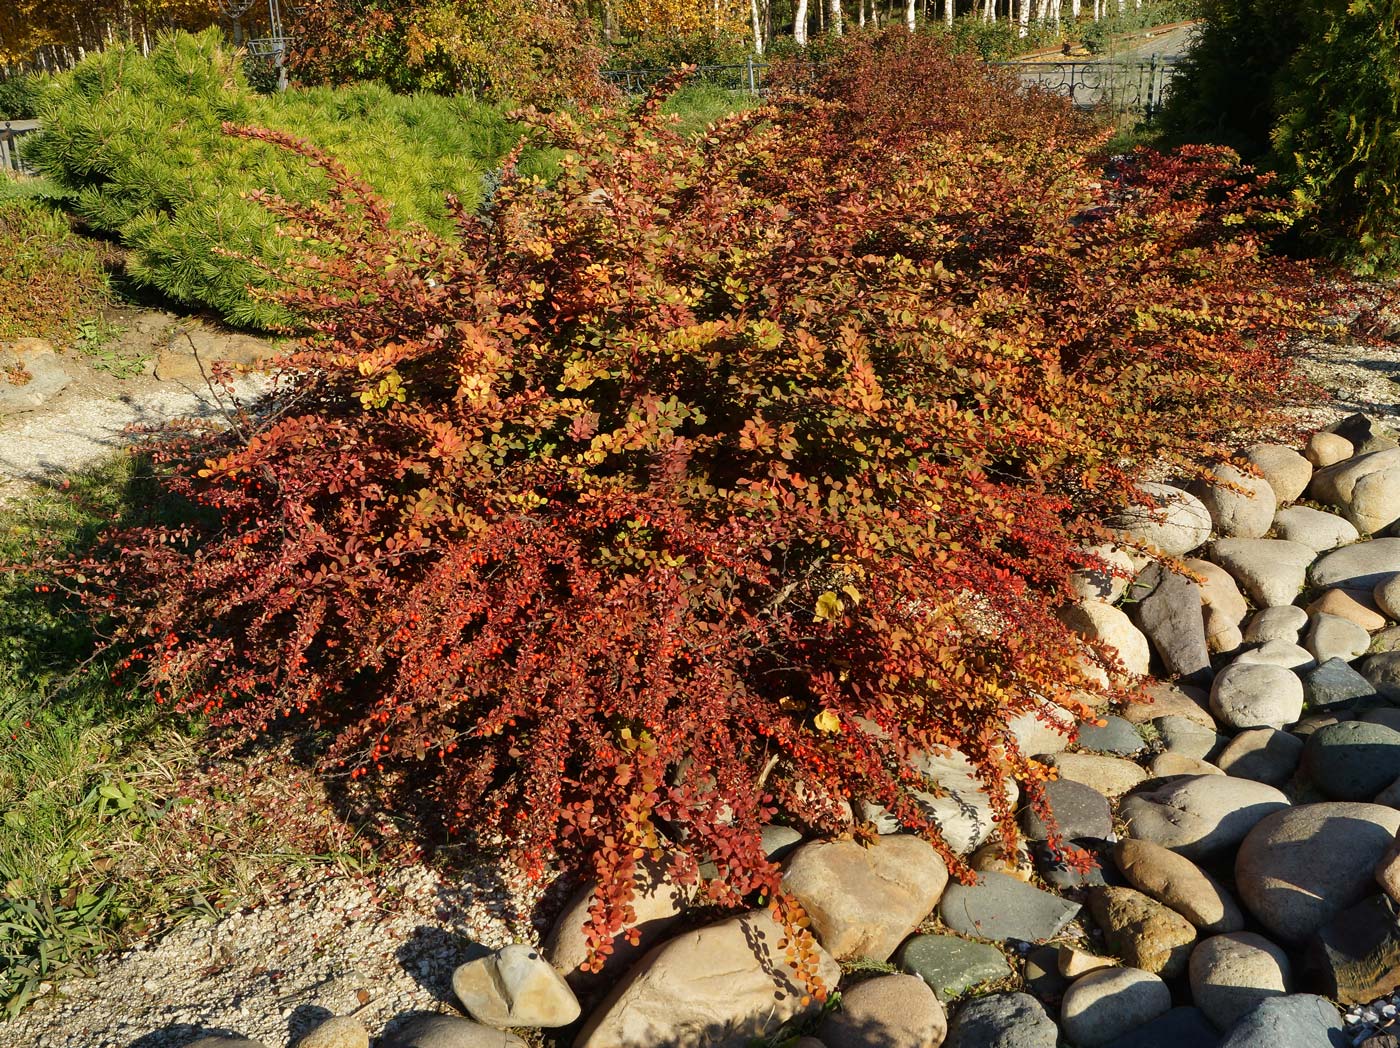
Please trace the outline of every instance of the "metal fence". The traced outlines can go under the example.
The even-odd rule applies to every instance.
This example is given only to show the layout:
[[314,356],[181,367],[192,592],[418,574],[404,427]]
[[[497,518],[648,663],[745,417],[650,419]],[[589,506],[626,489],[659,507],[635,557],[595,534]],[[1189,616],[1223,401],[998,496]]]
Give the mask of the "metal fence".
[[1035,62],[1001,62],[994,65],[1018,76],[1023,84],[1066,96],[1075,108],[1125,114],[1137,114],[1150,121],[1159,112],[1180,66],[1177,56],[1154,56],[1144,60],[1055,61]]
[[[1178,67],[1178,58],[1154,56],[1144,60],[1110,60],[1019,62],[992,62],[987,65],[1014,73],[1025,86],[1035,86],[1067,97],[1076,108],[1139,115],[1150,120],[1160,109]],[[768,64],[751,60],[742,64],[698,66],[689,82],[707,84],[727,90],[758,95],[764,92]],[[603,75],[626,94],[642,94],[670,72],[663,69],[643,68],[606,71]]]
[[[764,78],[768,64],[750,59],[743,64],[707,65],[696,67],[688,82],[711,85],[726,90],[758,94],[762,92]],[[654,68],[606,70],[602,75],[615,86],[630,95],[643,94],[657,82],[670,74],[673,70]]]
[[36,132],[39,128],[39,122],[35,120],[0,120],[0,171],[29,173],[30,169],[22,161],[18,148],[19,139],[25,135]]

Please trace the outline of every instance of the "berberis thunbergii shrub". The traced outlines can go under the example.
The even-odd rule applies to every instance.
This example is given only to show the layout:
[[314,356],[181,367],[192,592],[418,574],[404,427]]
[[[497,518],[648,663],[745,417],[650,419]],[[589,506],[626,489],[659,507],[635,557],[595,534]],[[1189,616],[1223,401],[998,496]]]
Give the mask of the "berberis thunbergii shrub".
[[[758,829],[775,815],[828,835],[848,830],[848,799],[876,800],[956,861],[915,801],[915,752],[957,747],[987,781],[1008,841],[1016,831],[999,783],[1014,777],[1040,808],[1044,768],[1019,750],[1007,721],[1027,711],[1074,710],[1112,659],[1055,618],[1084,545],[1103,536],[1091,520],[1124,504],[1147,462],[1192,465],[1235,430],[1261,420],[1289,383],[1283,340],[1303,313],[1261,254],[1275,215],[1253,175],[1214,151],[1142,157],[1111,182],[1088,156],[1099,138],[1065,107],[947,55],[934,37],[897,31],[853,44],[831,77],[686,140],[668,131],[653,98],[630,117],[602,126],[537,115],[541,143],[564,150],[561,173],[552,183],[510,174],[486,216],[459,213],[451,235],[392,227],[381,201],[328,160],[308,152],[336,187],[328,205],[268,201],[289,234],[321,245],[294,265],[282,303],[311,320],[314,331],[281,365],[285,409],[228,431],[175,434],[158,449],[172,486],[210,509],[208,525],[119,533],[68,577],[118,624],[163,700],[207,713],[238,739],[309,721],[329,739],[324,768],[358,777],[382,772],[441,813],[450,831],[504,834],[530,870],[557,859],[597,875],[593,930],[600,948],[625,919],[637,863],[659,859],[684,881],[713,859],[712,898],[730,904],[760,892],[793,924]],[[273,133],[241,131],[238,140],[291,142]]]

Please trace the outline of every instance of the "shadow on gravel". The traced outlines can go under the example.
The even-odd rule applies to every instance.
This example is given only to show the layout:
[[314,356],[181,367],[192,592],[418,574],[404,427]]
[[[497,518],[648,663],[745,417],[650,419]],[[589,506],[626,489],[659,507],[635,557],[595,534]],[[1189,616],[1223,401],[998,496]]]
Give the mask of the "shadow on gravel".
[[412,934],[397,950],[395,955],[404,971],[423,989],[439,1001],[457,1006],[457,1000],[451,985],[452,974],[456,967],[471,960],[486,956],[492,952],[489,947],[443,928],[431,925],[419,925]]
[[216,1037],[232,1039],[241,1039],[243,1035],[227,1027],[208,1027],[181,1022],[149,1033],[128,1044],[125,1048],[172,1048],[172,1046],[183,1046],[205,1037]]
[[333,1017],[335,1013],[319,1005],[302,1004],[296,1007],[288,1019],[288,1044],[295,1044],[314,1029]]

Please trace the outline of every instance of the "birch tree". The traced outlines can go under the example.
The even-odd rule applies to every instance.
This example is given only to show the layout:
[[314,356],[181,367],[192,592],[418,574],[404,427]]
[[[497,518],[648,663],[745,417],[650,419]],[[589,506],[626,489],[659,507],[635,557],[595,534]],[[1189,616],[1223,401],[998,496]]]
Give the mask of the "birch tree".
[[807,43],[808,0],[797,0],[793,31],[794,42],[800,47],[805,47]]

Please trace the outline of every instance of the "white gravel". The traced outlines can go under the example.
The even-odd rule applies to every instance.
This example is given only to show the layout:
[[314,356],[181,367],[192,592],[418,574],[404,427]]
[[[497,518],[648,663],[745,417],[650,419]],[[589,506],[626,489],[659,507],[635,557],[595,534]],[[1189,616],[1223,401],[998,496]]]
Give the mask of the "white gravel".
[[[48,481],[110,458],[119,449],[130,443],[129,427],[149,426],[178,418],[218,418],[233,407],[223,390],[214,395],[208,388],[172,383],[135,395],[101,397],[80,393],[64,393],[54,404],[36,412],[7,419],[0,431],[0,481]],[[266,379],[246,377],[235,382],[234,393],[238,402],[253,401],[266,385]]]
[[375,878],[320,874],[263,907],[225,916],[216,923],[191,921],[176,926],[162,937],[103,960],[94,977],[69,979],[15,1020],[0,1026],[0,1044],[41,1048],[175,1048],[207,1034],[236,1033],[261,1041],[269,1048],[286,1048],[329,1015],[354,1014],[375,1037],[392,1031],[410,1016],[427,1011],[461,1014],[451,1002],[450,976],[475,944],[489,948],[535,939],[527,915],[538,893],[523,884],[501,881],[501,869],[483,865],[462,880],[448,881],[423,866],[401,868]]

